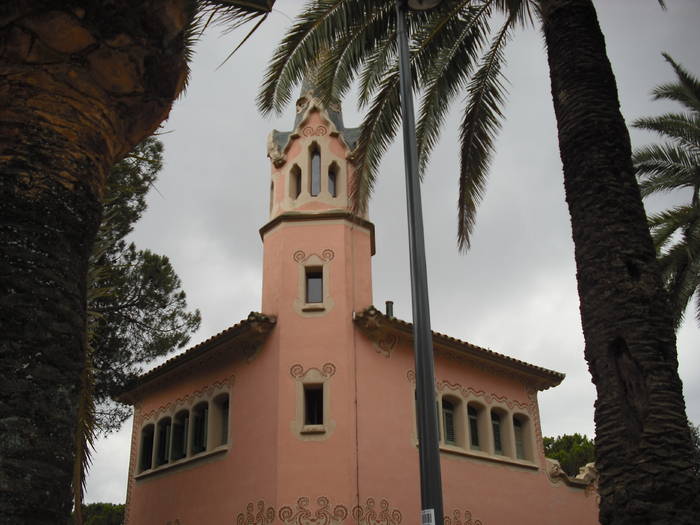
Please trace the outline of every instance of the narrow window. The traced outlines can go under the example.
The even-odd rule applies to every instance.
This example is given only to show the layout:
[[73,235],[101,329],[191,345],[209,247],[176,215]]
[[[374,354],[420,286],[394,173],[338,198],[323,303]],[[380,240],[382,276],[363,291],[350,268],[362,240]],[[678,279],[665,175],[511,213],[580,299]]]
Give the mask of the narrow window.
[[304,425],[323,425],[323,385],[316,385],[306,384],[304,387]]
[[480,450],[479,430],[478,425],[478,418],[479,414],[477,409],[473,406],[469,405],[468,408],[468,415],[470,434],[470,447],[476,450]]
[[311,171],[310,192],[311,196],[318,196],[321,188],[321,158],[319,149],[317,144],[314,143],[311,147],[310,151],[311,159]]
[[306,270],[306,303],[323,303],[323,275],[322,268],[314,267],[308,267]]
[[172,460],[177,460],[183,458],[187,455],[187,439],[189,427],[189,412],[185,410],[177,413],[173,422],[171,456]]
[[290,171],[290,182],[289,180],[290,188],[290,198],[294,199],[298,198],[301,192],[302,183],[301,180],[301,171],[298,165],[294,164]]
[[201,403],[194,408],[192,417],[193,421],[192,452],[194,454],[207,450],[207,438],[208,416],[208,407],[207,403]]
[[444,399],[443,398],[442,405],[445,444],[456,444],[455,424],[454,415],[454,404]]
[[530,448],[527,438],[529,430],[529,424],[526,416],[516,415],[513,418],[513,423],[515,444],[516,458],[519,459],[530,459]]
[[212,422],[213,426],[212,430],[215,441],[215,446],[223,445],[228,442],[229,410],[229,398],[228,394],[220,394],[214,401],[215,416]]
[[150,424],[143,428],[141,436],[141,444],[140,467],[141,472],[152,468],[152,461],[154,441],[154,425]]
[[171,434],[172,426],[170,417],[158,422],[158,434],[157,457],[157,465],[159,466],[168,463],[170,458],[170,453]]
[[334,162],[329,166],[328,175],[328,191],[332,197],[337,197],[337,188],[338,170],[338,165]]
[[272,182],[270,188],[270,201],[269,208],[270,206],[270,211],[272,211],[274,200],[274,182]]
[[492,427],[493,431],[494,451],[496,454],[503,455],[503,450],[501,434],[501,419],[500,415],[492,412],[491,415]]

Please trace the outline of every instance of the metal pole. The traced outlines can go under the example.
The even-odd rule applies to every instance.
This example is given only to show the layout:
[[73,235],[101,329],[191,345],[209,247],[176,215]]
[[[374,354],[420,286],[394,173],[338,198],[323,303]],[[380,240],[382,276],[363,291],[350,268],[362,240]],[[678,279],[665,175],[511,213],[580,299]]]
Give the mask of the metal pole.
[[410,257],[416,382],[416,403],[418,426],[422,521],[423,525],[443,525],[443,510],[440,465],[438,425],[435,394],[435,381],[432,338],[430,320],[421,197],[417,168],[417,151],[408,42],[405,0],[396,0],[401,104],[402,115]]

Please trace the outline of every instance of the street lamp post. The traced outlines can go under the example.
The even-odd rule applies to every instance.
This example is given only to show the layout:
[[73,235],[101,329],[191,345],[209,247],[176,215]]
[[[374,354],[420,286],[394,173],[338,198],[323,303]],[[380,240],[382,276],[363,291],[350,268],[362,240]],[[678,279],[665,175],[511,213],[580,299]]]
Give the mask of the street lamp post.
[[443,525],[443,509],[439,449],[438,422],[435,394],[435,379],[432,337],[430,319],[420,185],[417,169],[418,164],[414,114],[406,16],[406,9],[428,9],[436,6],[442,0],[396,0],[397,28],[399,56],[400,91],[403,131],[411,277],[415,364],[416,372],[416,401],[418,429],[421,493],[421,516],[423,525]]

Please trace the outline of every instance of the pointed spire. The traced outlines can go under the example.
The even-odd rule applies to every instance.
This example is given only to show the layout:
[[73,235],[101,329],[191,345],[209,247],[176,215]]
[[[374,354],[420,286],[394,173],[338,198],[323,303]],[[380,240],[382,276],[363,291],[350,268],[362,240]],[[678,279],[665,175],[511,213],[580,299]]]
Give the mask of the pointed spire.
[[330,55],[329,50],[325,49],[320,52],[316,61],[307,68],[301,84],[300,94],[296,104],[296,116],[294,125],[295,129],[299,124],[305,113],[305,111],[312,99],[316,106],[321,107],[325,110],[337,129],[341,132],[345,130],[343,122],[341,105],[338,100],[332,100],[327,104],[322,103],[322,99],[321,90],[319,84],[319,69],[322,64],[330,60]]

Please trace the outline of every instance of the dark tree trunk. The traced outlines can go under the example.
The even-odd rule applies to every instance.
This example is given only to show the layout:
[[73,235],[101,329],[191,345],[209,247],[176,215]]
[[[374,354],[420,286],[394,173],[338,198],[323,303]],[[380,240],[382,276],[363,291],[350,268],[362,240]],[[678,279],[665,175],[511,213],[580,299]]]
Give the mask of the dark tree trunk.
[[698,524],[698,489],[691,467],[692,447],[687,424],[681,382],[678,375],[675,336],[670,308],[660,278],[643,206],[632,168],[630,140],[619,107],[616,85],[594,8],[590,0],[541,0],[543,25],[548,52],[551,81],[565,180],[566,197],[571,217],[586,360],[598,393],[595,409],[596,437],[596,460],[600,474],[600,520],[602,524]]
[[100,199],[110,166],[156,128],[166,116],[185,79],[184,30],[191,17],[186,0],[96,2],[92,0],[21,0],[0,5],[0,524],[65,524],[71,509],[71,480],[78,395],[83,364],[85,316],[85,282],[88,257],[100,217]]

